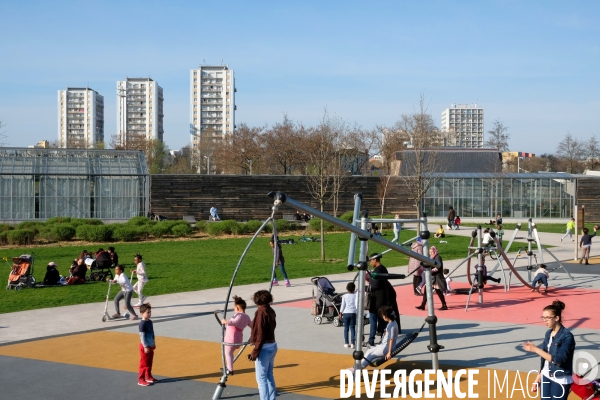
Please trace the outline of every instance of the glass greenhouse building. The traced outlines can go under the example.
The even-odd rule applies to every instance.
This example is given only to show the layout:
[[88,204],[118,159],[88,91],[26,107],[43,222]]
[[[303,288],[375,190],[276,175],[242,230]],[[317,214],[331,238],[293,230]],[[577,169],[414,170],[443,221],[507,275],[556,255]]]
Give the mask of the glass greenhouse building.
[[581,176],[563,173],[510,173],[504,174],[482,173],[447,173],[439,175],[434,185],[429,188],[424,198],[424,210],[430,215],[439,217],[447,215],[449,207],[453,206],[460,217],[488,217],[492,218],[499,213],[504,217],[525,218],[569,218],[573,213],[576,197],[576,186],[577,178]]
[[95,218],[106,220],[118,220],[147,215],[149,207],[149,175],[144,153],[137,151],[94,150],[18,148],[0,148],[0,221],[15,221],[45,219],[54,217]]

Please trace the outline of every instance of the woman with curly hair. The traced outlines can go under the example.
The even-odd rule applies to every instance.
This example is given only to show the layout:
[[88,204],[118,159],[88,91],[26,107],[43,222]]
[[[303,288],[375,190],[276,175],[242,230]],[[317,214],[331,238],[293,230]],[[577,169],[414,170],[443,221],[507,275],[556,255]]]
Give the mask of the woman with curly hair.
[[271,400],[276,398],[276,387],[273,373],[274,361],[278,348],[275,340],[276,314],[270,305],[273,301],[272,294],[266,290],[259,290],[253,296],[253,301],[258,307],[251,325],[251,329],[250,344],[255,347],[247,359],[255,362],[256,378],[258,385],[260,400]]

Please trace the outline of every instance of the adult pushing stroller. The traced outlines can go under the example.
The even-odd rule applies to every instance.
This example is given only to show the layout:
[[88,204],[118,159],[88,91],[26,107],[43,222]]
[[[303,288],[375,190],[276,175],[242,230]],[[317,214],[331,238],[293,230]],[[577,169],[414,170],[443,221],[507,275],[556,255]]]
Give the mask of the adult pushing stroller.
[[18,257],[13,257],[13,267],[9,276],[8,283],[6,289],[9,290],[11,289],[20,290],[25,287],[33,287],[36,281],[33,275],[33,256],[25,254]]
[[342,295],[335,292],[335,289],[329,280],[325,277],[315,277],[310,280],[313,284],[313,307],[312,314],[315,315],[314,322],[319,325],[325,317],[329,321],[333,321],[333,325],[337,327],[343,326],[339,311],[342,301]]

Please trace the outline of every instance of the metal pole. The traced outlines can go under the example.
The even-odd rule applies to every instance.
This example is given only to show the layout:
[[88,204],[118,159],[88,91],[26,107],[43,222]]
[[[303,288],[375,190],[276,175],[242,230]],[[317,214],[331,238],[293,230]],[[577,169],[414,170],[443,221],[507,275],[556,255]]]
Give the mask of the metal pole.
[[478,227],[478,265],[477,269],[478,283],[478,300],[481,305],[483,302],[483,293],[482,289],[483,285],[483,279],[482,275],[483,269],[482,264],[483,266],[483,255],[481,250],[482,248],[482,228],[480,224]]
[[529,218],[528,223],[528,239],[527,237],[528,245],[528,264],[527,268],[528,276],[528,281],[531,282],[532,280],[532,275],[531,277],[532,271],[532,254],[533,256],[532,247],[532,218]]
[[[362,369],[361,363],[364,356],[364,353],[362,349],[364,332],[364,316],[365,312],[364,307],[365,283],[366,279],[366,271],[368,267],[368,263],[366,262],[368,250],[368,240],[361,238],[358,268],[359,270],[358,277],[359,293],[357,308],[357,322],[355,342],[355,350],[353,353],[353,357],[355,361],[354,369],[360,374],[360,370]],[[361,220],[361,229],[366,231],[367,221],[366,214]]]
[[[352,222],[353,221],[352,225],[358,226],[358,221],[360,214],[360,210],[362,199],[362,194],[356,193],[354,196],[355,203]],[[348,257],[348,261],[347,265],[354,265],[355,261],[356,240],[357,236],[355,233],[351,233],[349,251]]]
[[286,196],[284,192],[270,192],[268,195],[275,198],[275,202],[285,203],[291,207],[297,209],[304,211],[332,224],[354,233],[361,239],[371,240],[385,247],[390,248],[405,255],[416,259],[431,267],[440,267],[440,265],[435,261],[421,254],[409,250],[404,247],[389,241],[380,236],[374,235],[364,230],[352,225],[321,211],[306,205],[291,198]]

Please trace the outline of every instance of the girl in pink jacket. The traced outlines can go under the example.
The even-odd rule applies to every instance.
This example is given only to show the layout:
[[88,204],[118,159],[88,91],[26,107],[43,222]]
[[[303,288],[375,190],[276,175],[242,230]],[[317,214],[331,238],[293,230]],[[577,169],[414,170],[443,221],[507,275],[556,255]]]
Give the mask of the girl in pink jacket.
[[[224,341],[226,343],[243,343],[243,329],[250,325],[252,319],[245,313],[246,303],[243,299],[237,296],[233,296],[234,304],[234,310],[235,312],[232,318],[228,320],[224,319],[220,320],[222,324],[227,326]],[[225,355],[228,375],[234,375],[233,367],[234,351],[241,346],[225,346]]]

